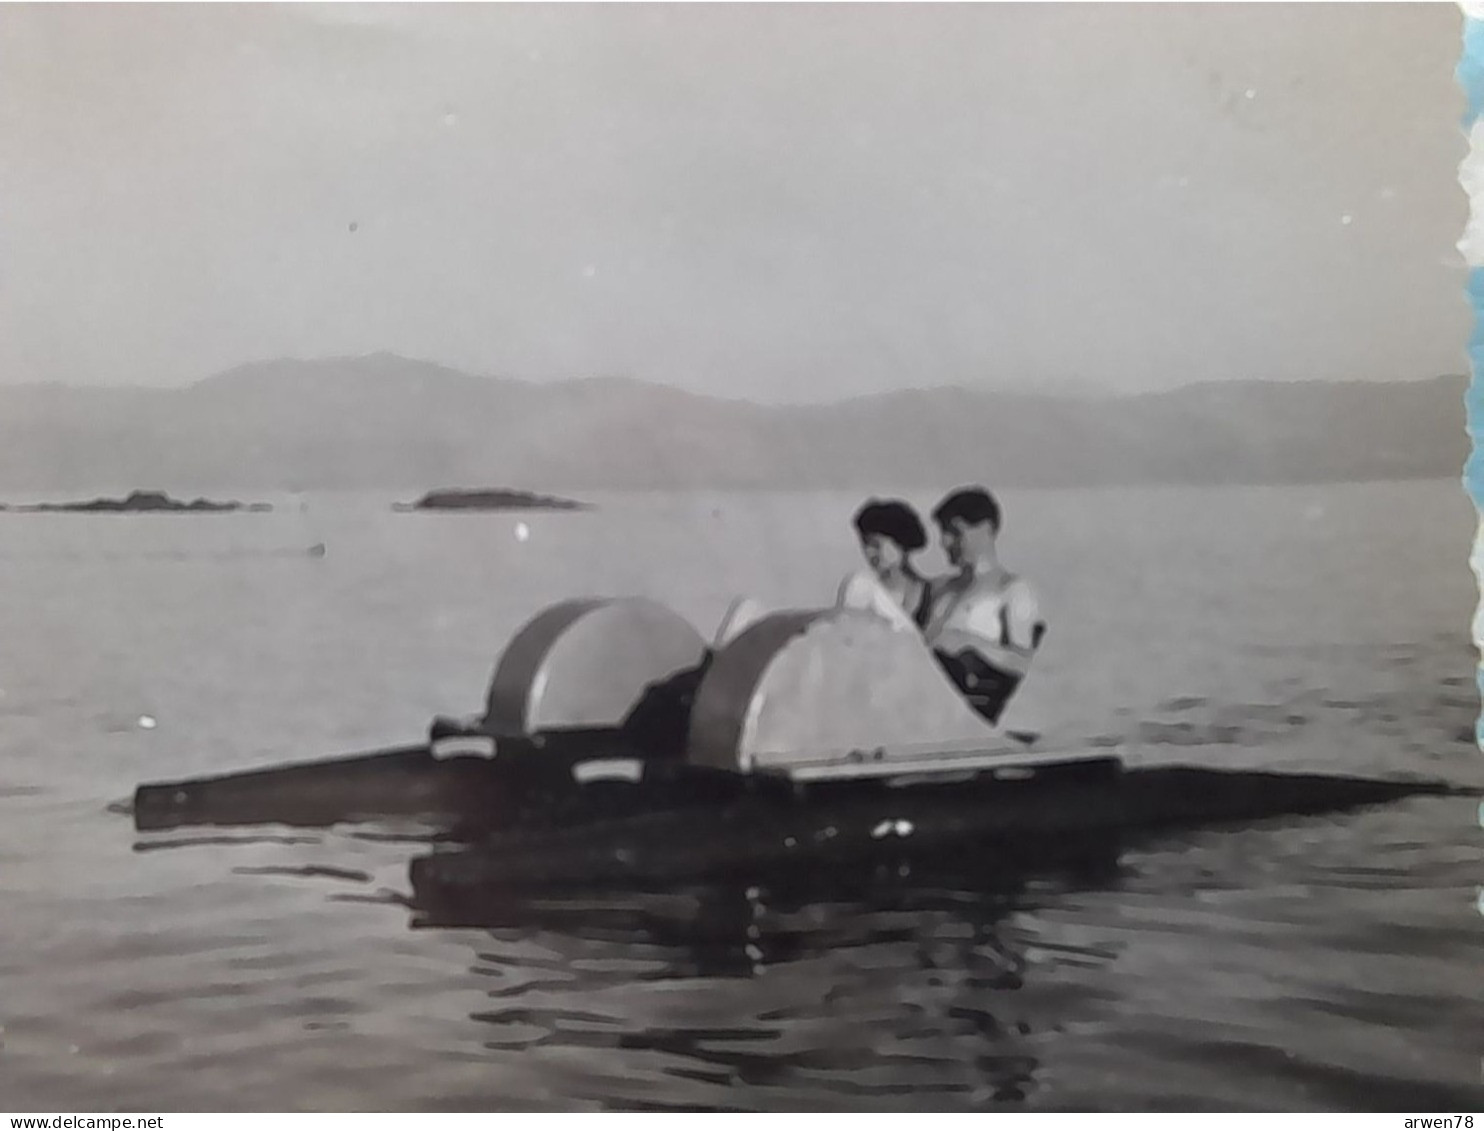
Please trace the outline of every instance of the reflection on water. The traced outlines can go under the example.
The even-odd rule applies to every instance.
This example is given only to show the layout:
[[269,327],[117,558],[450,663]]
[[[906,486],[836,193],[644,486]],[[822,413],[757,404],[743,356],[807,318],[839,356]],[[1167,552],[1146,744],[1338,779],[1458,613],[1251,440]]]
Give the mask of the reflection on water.
[[[1396,835],[1431,806],[1434,820],[1447,811],[1435,800],[1349,818],[1270,823],[1265,828],[1197,836],[1142,852],[1102,879],[1047,877],[989,890],[945,871],[817,879],[817,890],[699,889],[659,896],[491,904],[487,933],[471,941],[472,970],[493,982],[470,1017],[496,1030],[482,1041],[496,1063],[535,1052],[559,1061],[581,1051],[603,1066],[602,1081],[575,1096],[628,1106],[659,1100],[687,1106],[767,1108],[801,1102],[810,1107],[1183,1106],[1234,1108],[1478,1104],[1484,1093],[1465,1082],[1476,1011],[1461,1017],[1454,994],[1477,939],[1464,916],[1422,912],[1426,903],[1401,896],[1427,848]],[[1466,884],[1478,854],[1459,851],[1450,865],[1421,868],[1429,885]],[[1417,956],[1406,975],[1389,965],[1399,953]],[[1362,862],[1348,838],[1370,837]]]
[[[412,928],[394,983],[418,970],[418,993],[441,1018],[437,1048],[463,1066],[432,1097],[411,1075],[376,1092],[394,1106],[761,1110],[982,1110],[1000,1108],[1471,1109],[1484,1097],[1468,1076],[1477,1017],[1476,926],[1441,894],[1469,892],[1481,858],[1451,799],[1421,798],[1343,816],[1276,820],[1167,838],[1098,860],[1011,876],[962,859],[917,857],[865,867],[653,892],[564,892],[559,898],[481,890],[451,911],[407,896],[404,867],[415,837],[327,833],[309,856],[334,860],[351,843],[399,852],[364,870],[312,862],[301,844],[283,846],[285,864],[232,867],[232,873],[294,881],[328,905],[357,904],[380,915],[381,929]],[[352,987],[343,1000],[315,998],[301,1012],[306,1030],[352,1034],[367,1021]],[[187,854],[222,849],[176,837],[170,843]],[[266,968],[289,971],[298,964],[288,955]]]
[[[1037,1063],[1024,1039],[1029,1027],[994,1003],[997,997],[1020,988],[1024,958],[996,929],[1010,905],[1008,894],[886,887],[867,905],[845,897],[813,902],[756,889],[703,890],[648,899],[535,903],[507,911],[508,926],[492,928],[475,950],[473,970],[491,980],[486,1006],[470,1016],[490,1029],[483,1045],[493,1053],[598,1052],[636,1086],[651,1081],[645,1106],[748,1107],[757,1093],[798,1087],[851,1104],[912,1096],[924,1107],[954,1095],[972,1103],[1020,1100],[1031,1090]],[[713,1004],[731,1003],[729,1020],[714,1008],[669,1011],[663,999],[686,984],[706,987]],[[813,994],[799,994],[798,974],[821,964],[856,967]],[[854,1036],[842,1041],[837,1018],[855,1013]],[[859,1013],[861,990],[877,998],[874,1018]],[[522,944],[535,930],[547,945],[535,954]]]
[[[822,1107],[968,1107],[1022,1102],[1035,1091],[1039,1063],[1031,1037],[1039,1021],[1015,1001],[1025,986],[1027,947],[1005,920],[1029,898],[1026,884],[992,889],[952,884],[952,872],[919,870],[910,880],[887,867],[868,875],[815,875],[788,887],[708,886],[667,893],[488,901],[478,909],[487,926],[472,942],[472,970],[489,981],[483,1004],[469,1015],[486,1030],[482,1045],[498,1062],[517,1054],[563,1059],[576,1055],[604,1067],[602,1087],[591,1084],[571,1097],[639,1107],[747,1108],[800,1102]],[[1106,961],[1094,948],[1075,955],[1077,961]]]

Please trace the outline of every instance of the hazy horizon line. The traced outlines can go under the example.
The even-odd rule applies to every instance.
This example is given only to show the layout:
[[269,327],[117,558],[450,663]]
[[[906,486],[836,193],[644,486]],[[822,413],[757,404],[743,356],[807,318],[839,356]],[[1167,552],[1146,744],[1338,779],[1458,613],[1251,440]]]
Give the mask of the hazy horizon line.
[[131,383],[94,383],[64,380],[0,382],[0,390],[53,389],[106,392],[179,393],[252,368],[284,364],[309,366],[386,359],[491,382],[517,384],[539,389],[603,382],[628,383],[666,390],[695,398],[773,408],[806,408],[878,399],[913,392],[955,391],[978,395],[1040,396],[1048,399],[1129,400],[1163,397],[1194,389],[1239,386],[1319,386],[1367,385],[1380,387],[1470,378],[1466,366],[1457,371],[1394,377],[1256,377],[1195,379],[1159,389],[1098,389],[1094,382],[1077,378],[988,386],[954,383],[909,385],[824,399],[766,400],[699,391],[660,380],[624,373],[599,373],[542,380],[468,369],[430,357],[415,357],[389,349],[376,349],[360,353],[307,356],[284,355],[248,359],[183,383],[154,385]]

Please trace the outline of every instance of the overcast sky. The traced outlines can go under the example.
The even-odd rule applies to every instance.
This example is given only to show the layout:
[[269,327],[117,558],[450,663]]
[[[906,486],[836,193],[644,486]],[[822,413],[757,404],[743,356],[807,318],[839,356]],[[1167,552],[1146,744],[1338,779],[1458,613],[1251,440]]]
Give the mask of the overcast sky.
[[1468,320],[1454,248],[1467,214],[1456,179],[1464,100],[1453,84],[1462,17],[1444,4],[1291,6],[438,6],[0,6],[0,382],[183,384],[249,359],[389,351],[531,380],[620,373],[713,393],[769,399],[816,399],[921,384],[1145,390],[1222,377],[1408,379],[1461,370]]

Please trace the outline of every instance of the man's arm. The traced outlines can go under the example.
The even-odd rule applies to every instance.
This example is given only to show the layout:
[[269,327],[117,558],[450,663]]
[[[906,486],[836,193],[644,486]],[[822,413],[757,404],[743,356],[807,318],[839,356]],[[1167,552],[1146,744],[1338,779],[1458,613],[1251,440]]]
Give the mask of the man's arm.
[[1007,592],[1008,605],[1007,614],[1009,645],[1025,654],[1028,661],[1039,643],[1038,627],[1044,631],[1038,602],[1033,590],[1025,581],[1017,579]]

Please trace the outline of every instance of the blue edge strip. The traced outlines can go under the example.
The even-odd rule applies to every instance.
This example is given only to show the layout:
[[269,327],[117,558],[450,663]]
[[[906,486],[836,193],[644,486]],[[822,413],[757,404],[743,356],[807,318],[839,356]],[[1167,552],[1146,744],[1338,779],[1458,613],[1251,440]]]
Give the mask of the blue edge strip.
[[[1464,470],[1464,483],[1478,513],[1484,513],[1484,452],[1481,448],[1481,437],[1484,433],[1484,266],[1470,269],[1468,277],[1468,295],[1473,311],[1474,323],[1469,342],[1470,380],[1466,396],[1466,416],[1471,445],[1471,453]],[[1457,80],[1466,97],[1466,111],[1462,127],[1467,133],[1484,114],[1484,20],[1465,18],[1462,56],[1456,72]],[[1476,681],[1484,698],[1484,665],[1476,666]],[[1476,724],[1476,736],[1484,746],[1484,714]]]

